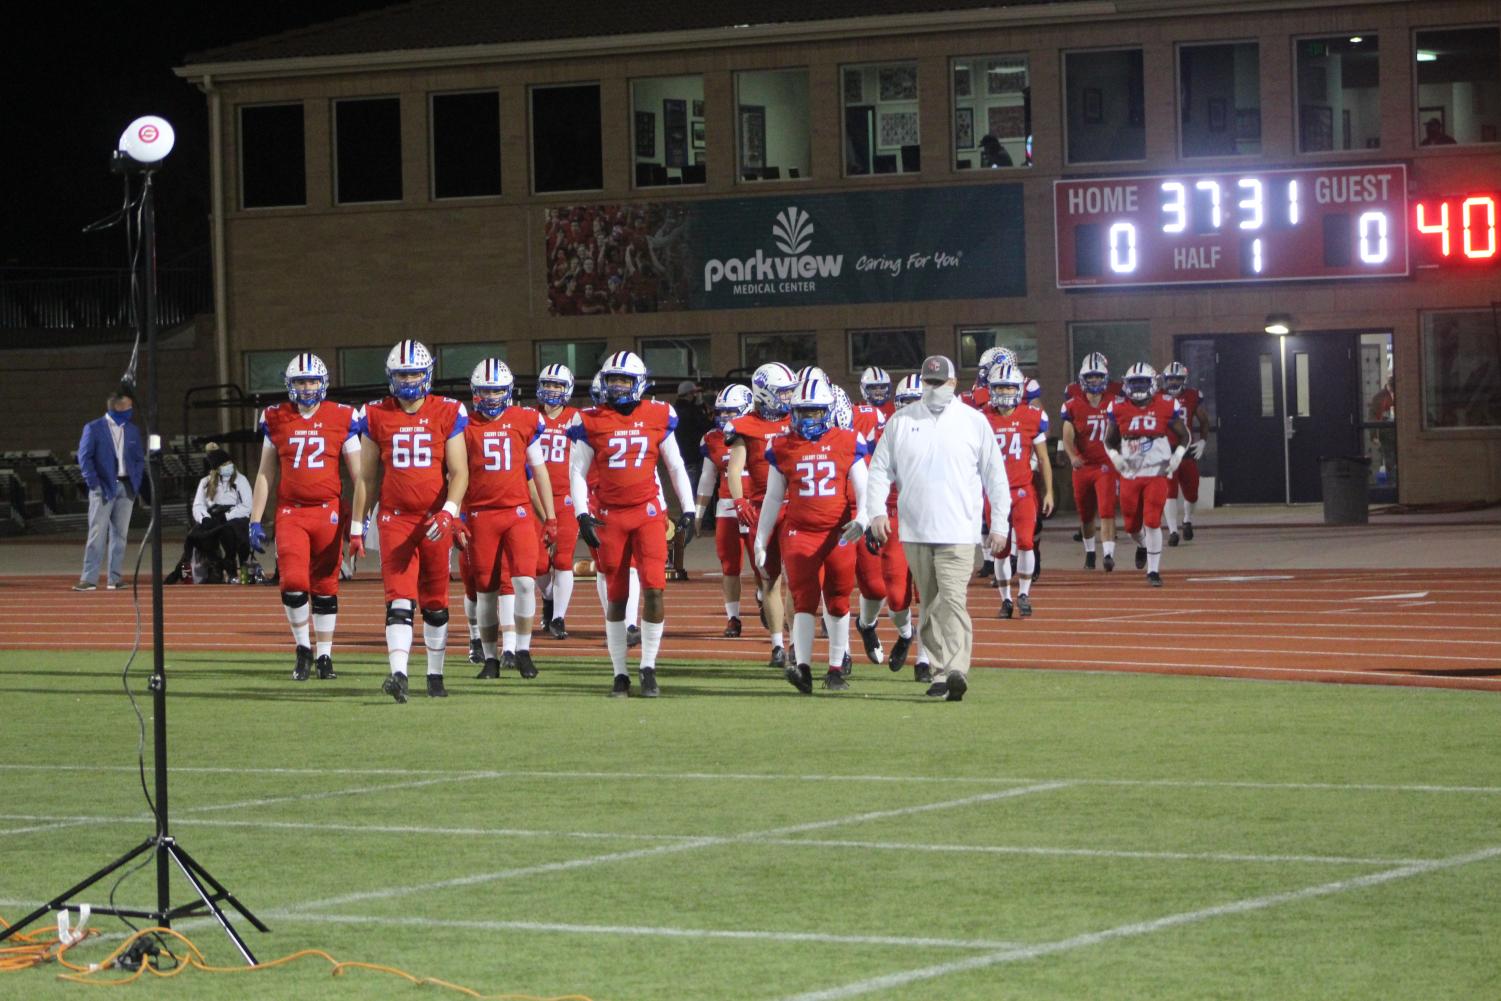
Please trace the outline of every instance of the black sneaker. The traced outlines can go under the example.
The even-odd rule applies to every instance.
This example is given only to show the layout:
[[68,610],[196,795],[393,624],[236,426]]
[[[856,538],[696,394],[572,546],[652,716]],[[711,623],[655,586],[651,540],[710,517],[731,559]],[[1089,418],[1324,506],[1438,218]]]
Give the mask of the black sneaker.
[[661,694],[656,677],[655,669],[651,667],[643,667],[639,669],[640,681],[640,693],[642,697],[655,698]]
[[310,676],[314,660],[313,652],[310,647],[299,645],[296,649],[296,660],[292,676],[293,681],[306,681]]
[[92,581],[85,581],[81,580],[72,586],[72,590],[81,592],[97,590],[97,584]]
[[727,638],[739,638],[742,634],[742,625],[741,620],[737,617],[730,617],[724,630],[722,635]]
[[1072,538],[1074,542],[1082,542],[1083,538],[1082,534],[1082,530],[1079,530],[1074,533]]
[[1084,570],[1096,570],[1096,560],[1097,554],[1094,552],[1086,552],[1084,562]]
[[852,672],[852,659],[850,653],[846,649],[841,663],[837,670],[844,677],[849,676]]
[[1019,594],[1016,603],[1016,610],[1022,618],[1030,617],[1033,611],[1029,596],[1026,594]]
[[1002,602],[999,613],[999,618],[1004,619],[1012,619],[1014,606],[1012,599],[1006,597]]
[[1177,547],[1180,543],[1180,534],[1175,531],[1169,534],[1167,545],[1170,547]]
[[888,665],[891,671],[896,672],[903,668],[912,642],[912,638],[898,636],[891,651]]
[[529,650],[518,650],[515,655],[515,666],[522,678],[529,680],[536,678],[539,672],[532,659]]
[[868,626],[861,624],[857,618],[856,627],[864,646],[865,653],[869,661],[874,664],[880,664],[884,662],[885,657],[875,623]]
[[502,651],[499,661],[499,666],[500,670],[511,670],[516,668],[516,655],[514,651]]
[[615,698],[625,698],[629,696],[630,692],[630,677],[626,674],[616,674],[613,679],[612,689],[610,693],[610,697]]
[[496,679],[499,677],[500,663],[498,659],[494,658],[488,658],[484,660],[483,665],[480,671],[476,676],[477,679]]
[[977,578],[984,579],[992,578],[994,575],[994,564],[992,560],[986,559],[982,564],[977,574]]
[[932,681],[930,664],[920,661],[914,665],[914,681],[921,683],[928,683]]
[[1185,521],[1182,532],[1182,537],[1184,542],[1192,541],[1194,538],[1194,532],[1193,523]]
[[445,688],[443,675],[429,674],[426,676],[427,690],[427,696],[434,698],[444,698],[448,697],[448,693]]
[[626,634],[628,648],[633,648],[639,646],[641,642],[641,632],[639,628],[635,626],[628,626]]
[[837,691],[846,691],[851,688],[843,673],[836,669],[831,669],[827,674],[822,685],[826,690]]
[[951,674],[947,680],[947,686],[946,701],[961,701],[967,690],[967,681],[962,675]]
[[1105,555],[1102,562],[1103,570],[1107,573],[1112,572],[1115,566],[1115,561],[1113,555]]
[[337,678],[330,655],[323,655],[316,658],[315,663],[317,677],[321,680],[331,680]]
[[946,699],[949,694],[949,688],[947,682],[936,682],[931,684],[924,693],[926,697],[937,699]]
[[478,664],[483,664],[485,660],[482,641],[478,637],[471,639],[469,649],[469,659],[471,663]]
[[566,629],[565,621],[561,616],[550,620],[545,627],[547,634],[554,639],[561,640],[567,639],[569,635]]
[[1154,571],[1147,574],[1147,580],[1150,586],[1155,587],[1163,587],[1163,581],[1159,572]]
[[544,623],[549,623],[553,620],[554,603],[553,599],[545,597],[542,601],[542,615]]
[[392,672],[382,684],[382,691],[393,698],[397,703],[402,704],[406,703],[408,690],[408,679],[406,674],[397,674]]
[[1135,565],[1136,569],[1141,570],[1145,569],[1147,562],[1147,549],[1143,546],[1137,546],[1135,554]]
[[810,666],[805,665],[788,665],[784,671],[786,679],[799,691],[804,694],[812,694],[812,679]]
[[786,648],[781,646],[777,646],[772,648],[769,666],[773,668],[781,669],[787,666]]

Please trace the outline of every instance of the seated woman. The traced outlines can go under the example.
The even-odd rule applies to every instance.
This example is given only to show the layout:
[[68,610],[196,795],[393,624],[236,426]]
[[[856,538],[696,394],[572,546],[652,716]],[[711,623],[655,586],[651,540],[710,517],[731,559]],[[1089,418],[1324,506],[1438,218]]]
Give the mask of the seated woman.
[[238,567],[248,559],[250,552],[248,531],[252,489],[247,477],[236,470],[230,454],[212,444],[205,453],[209,471],[198,484],[192,507],[193,526],[188,534],[178,569],[164,579],[164,583],[179,583],[185,575],[191,579],[193,558],[196,552],[208,567],[208,582],[217,583],[234,579]]

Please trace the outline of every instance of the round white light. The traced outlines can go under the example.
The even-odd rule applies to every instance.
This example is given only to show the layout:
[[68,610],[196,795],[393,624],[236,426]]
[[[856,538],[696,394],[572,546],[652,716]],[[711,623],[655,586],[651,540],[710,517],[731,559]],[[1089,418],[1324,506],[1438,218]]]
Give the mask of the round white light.
[[142,116],[129,124],[119,139],[118,149],[136,161],[143,163],[155,163],[165,158],[172,150],[175,139],[175,133],[171,125],[160,116]]

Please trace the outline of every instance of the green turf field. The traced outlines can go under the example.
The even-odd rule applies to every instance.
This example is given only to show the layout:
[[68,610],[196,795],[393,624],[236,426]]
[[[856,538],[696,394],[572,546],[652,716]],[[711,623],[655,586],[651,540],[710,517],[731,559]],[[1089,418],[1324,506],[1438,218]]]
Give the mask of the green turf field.
[[[663,699],[608,700],[606,667],[543,662],[540,680],[478,683],[468,662],[450,660],[452,698],[397,706],[377,691],[384,668],[373,658],[342,657],[338,681],[291,683],[284,658],[171,656],[172,826],[184,845],[274,928],[264,936],[238,923],[264,961],[307,946],[465,984],[486,994],[583,995],[602,1001],[873,999],[1480,1001],[1501,997],[1501,709],[1490,693],[1103,674],[977,671],[964,704],[927,703],[908,675],[857,663],[851,694],[802,697],[768,668],[662,664]],[[134,768],[136,729],[111,656],[6,651],[0,916],[12,919],[150,833]],[[336,979],[316,962],[231,979],[196,973],[130,988],[131,996],[338,999],[457,996],[356,970]],[[54,982],[54,968],[0,976],[0,998],[80,997],[88,988]],[[188,931],[213,961],[235,961],[224,934],[197,922]],[[119,903],[154,904],[154,879],[145,871],[124,884]],[[94,941],[71,957],[99,957],[111,946]]]

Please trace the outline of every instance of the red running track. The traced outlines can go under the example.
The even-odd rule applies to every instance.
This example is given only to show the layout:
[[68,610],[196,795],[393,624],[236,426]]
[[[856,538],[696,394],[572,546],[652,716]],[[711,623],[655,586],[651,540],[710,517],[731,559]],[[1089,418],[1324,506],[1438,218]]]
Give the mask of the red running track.
[[[975,666],[1008,669],[1102,670],[1242,678],[1408,685],[1501,691],[1501,570],[1426,570],[1207,571],[1172,574],[1163,589],[1148,589],[1139,573],[1050,570],[1031,592],[1036,613],[1029,619],[998,620],[998,595],[978,580],[970,589],[970,610],[976,624]],[[0,577],[0,649],[121,650],[129,647],[135,623],[130,591],[74,593],[70,576]],[[177,586],[167,588],[165,617],[167,650],[289,653],[290,638],[276,590],[268,587]],[[745,636],[723,639],[724,615],[716,577],[669,584],[662,657],[713,662],[765,662],[768,645],[751,600],[744,602]],[[365,579],[344,583],[335,650],[376,656],[384,652],[384,609],[377,581]],[[539,634],[532,645],[541,665],[548,654],[604,658],[602,618],[592,581],[580,580],[568,618],[570,640],[556,642]],[[463,656],[462,595],[455,584],[451,656]],[[149,631],[149,589],[142,589],[142,627]],[[896,636],[888,621],[880,627],[887,649]],[[857,637],[852,654],[863,659]]]

